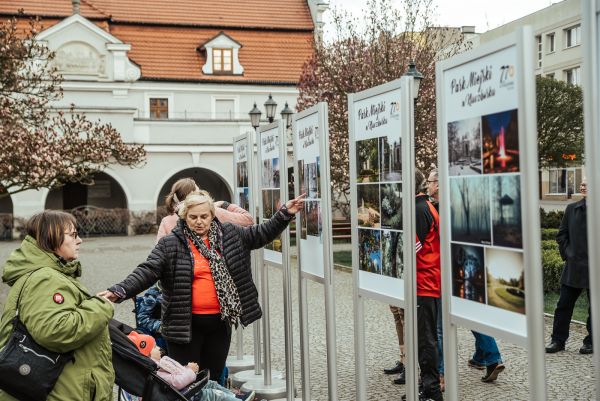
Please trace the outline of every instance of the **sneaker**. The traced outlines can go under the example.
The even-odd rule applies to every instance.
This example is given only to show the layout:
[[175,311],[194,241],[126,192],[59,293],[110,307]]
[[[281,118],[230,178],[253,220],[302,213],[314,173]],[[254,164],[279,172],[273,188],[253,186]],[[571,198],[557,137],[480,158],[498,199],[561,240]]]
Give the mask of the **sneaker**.
[[476,369],[481,370],[485,369],[486,367],[484,364],[474,360],[475,359],[469,359],[468,362],[468,366]]
[[495,363],[486,367],[486,375],[481,378],[482,381],[488,383],[495,381],[500,373],[505,369],[505,367],[503,363]]
[[398,374],[403,372],[405,368],[404,369],[404,365],[399,361],[396,361],[396,362],[395,366],[388,368],[384,368],[384,373],[387,374]]
[[249,391],[251,392],[237,394],[235,395],[236,399],[239,399],[245,401],[252,401],[254,400],[256,395],[255,391]]

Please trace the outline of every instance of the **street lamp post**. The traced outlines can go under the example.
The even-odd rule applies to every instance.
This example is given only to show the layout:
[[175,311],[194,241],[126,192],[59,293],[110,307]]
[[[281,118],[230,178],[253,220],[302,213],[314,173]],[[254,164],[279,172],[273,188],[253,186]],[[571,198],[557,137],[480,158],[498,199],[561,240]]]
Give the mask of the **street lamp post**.
[[420,84],[422,80],[424,77],[422,73],[416,69],[416,64],[414,60],[409,61],[409,67],[407,71],[404,75],[405,76],[410,76],[414,78],[414,93],[412,94],[415,101],[418,99],[419,93]]

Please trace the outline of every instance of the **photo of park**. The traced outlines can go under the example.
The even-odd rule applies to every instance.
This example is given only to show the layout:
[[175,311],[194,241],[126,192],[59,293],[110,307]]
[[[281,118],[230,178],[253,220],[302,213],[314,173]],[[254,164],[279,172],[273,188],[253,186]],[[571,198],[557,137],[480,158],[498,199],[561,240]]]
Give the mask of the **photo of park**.
[[365,183],[378,182],[380,178],[379,153],[379,138],[373,138],[356,142],[356,157],[357,179],[357,183]]
[[503,175],[491,176],[492,221],[493,245],[517,248],[523,248],[521,205],[520,174]]
[[485,276],[484,251],[483,247],[451,243],[452,285],[452,294],[457,297],[482,303],[486,303],[485,284]]
[[382,274],[386,276],[399,279],[403,278],[404,269],[403,258],[403,234],[402,232],[387,230],[382,230],[381,234],[382,252]]
[[357,185],[356,189],[357,191],[357,200],[358,208],[357,212],[358,224],[360,227],[381,228],[380,198],[379,184],[366,184],[364,185]]
[[486,248],[485,253],[485,262],[487,277],[487,304],[493,306],[517,313],[525,314],[524,262],[523,253],[493,248]]
[[397,230],[402,230],[402,212],[401,183],[382,184],[380,185],[381,213],[381,228],[389,228]]
[[236,167],[237,181],[237,186],[240,187],[247,187],[248,185],[248,177],[247,162],[243,161],[245,162],[241,162],[237,163]]
[[481,117],[467,119],[448,123],[448,146],[449,176],[476,175],[482,173]]
[[381,176],[380,181],[401,181],[402,179],[401,168],[402,170],[401,161],[402,161],[401,140],[399,137],[394,140],[386,136],[379,138],[380,150],[379,149],[381,172]]
[[469,176],[467,177],[454,177],[450,178],[450,201],[451,223],[451,235],[452,241],[491,245],[491,230],[489,184],[489,177],[485,176]]
[[358,229],[359,245],[359,270],[377,274],[382,274],[381,265],[381,234],[380,230]]
[[320,236],[319,224],[320,206],[320,201],[305,201],[305,205],[307,226],[307,235],[312,236],[316,236],[314,237]]
[[484,174],[496,173],[515,172],[519,172],[519,159],[518,122],[518,111],[516,109],[498,113],[482,116],[483,163]]

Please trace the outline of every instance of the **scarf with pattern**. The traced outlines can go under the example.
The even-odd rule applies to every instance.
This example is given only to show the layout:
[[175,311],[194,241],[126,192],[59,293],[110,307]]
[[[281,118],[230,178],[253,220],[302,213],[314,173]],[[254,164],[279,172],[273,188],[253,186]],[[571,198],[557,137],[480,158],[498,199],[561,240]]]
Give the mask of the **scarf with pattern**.
[[186,224],[183,225],[184,233],[187,238],[191,240],[202,256],[208,260],[211,272],[220,306],[221,314],[221,318],[237,328],[241,315],[242,309],[238,291],[226,265],[223,257],[219,251],[222,251],[222,234],[217,222],[213,220],[209,228],[208,237],[209,247],[207,247],[203,239]]

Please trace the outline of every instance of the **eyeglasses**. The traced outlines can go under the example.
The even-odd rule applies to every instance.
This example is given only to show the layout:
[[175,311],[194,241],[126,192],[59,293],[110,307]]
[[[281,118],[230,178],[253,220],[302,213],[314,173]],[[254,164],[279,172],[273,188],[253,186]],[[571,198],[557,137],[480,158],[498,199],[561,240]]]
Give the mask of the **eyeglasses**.
[[78,231],[74,231],[72,232],[65,232],[65,234],[70,236],[74,239],[76,239],[80,236],[79,235]]
[[436,183],[439,181],[437,180],[427,180],[428,183]]

